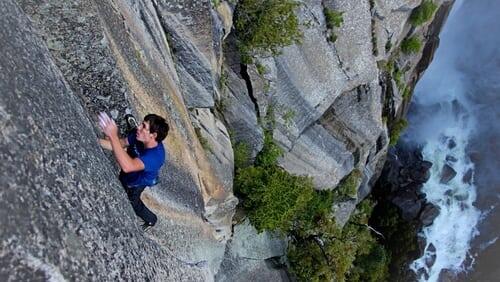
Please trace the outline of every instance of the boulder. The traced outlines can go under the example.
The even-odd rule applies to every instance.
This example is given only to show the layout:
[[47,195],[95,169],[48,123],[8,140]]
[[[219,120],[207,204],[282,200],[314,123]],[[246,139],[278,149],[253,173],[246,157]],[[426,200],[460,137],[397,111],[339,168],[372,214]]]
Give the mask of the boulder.
[[420,221],[421,221],[423,226],[428,226],[432,224],[435,218],[439,215],[440,211],[438,207],[430,203],[425,205],[419,217]]
[[456,175],[457,173],[450,165],[446,164],[445,164],[442,169],[440,179],[440,183],[445,184],[449,183]]
[[462,182],[470,185],[471,183],[472,185],[472,180],[474,172],[473,169],[468,169],[465,174],[464,174],[462,178]]
[[451,162],[457,162],[458,160],[456,157],[449,155],[446,156],[446,161]]

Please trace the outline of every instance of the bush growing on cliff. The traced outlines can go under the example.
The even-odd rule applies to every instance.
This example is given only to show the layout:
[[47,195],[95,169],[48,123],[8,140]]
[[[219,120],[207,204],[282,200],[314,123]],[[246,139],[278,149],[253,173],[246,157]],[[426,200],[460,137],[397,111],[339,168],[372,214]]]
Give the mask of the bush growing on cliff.
[[403,40],[403,41],[401,44],[401,51],[406,54],[411,54],[419,52],[422,46],[420,39],[419,39],[416,37],[411,37]]
[[413,10],[413,11],[410,17],[410,23],[414,26],[416,27],[421,25],[425,23],[430,20],[433,16],[437,8],[437,7],[436,3],[435,5],[432,0],[424,0],[422,4]]
[[332,9],[328,8],[325,7],[323,11],[324,12],[326,24],[327,28],[332,29],[335,27],[339,27],[342,25],[343,21],[343,13]]
[[318,191],[314,189],[312,179],[308,177],[292,175],[279,167],[277,161],[282,155],[282,151],[272,140],[273,117],[271,108],[263,122],[263,126],[269,128],[265,133],[263,150],[256,156],[255,165],[237,168],[234,183],[235,191],[242,199],[242,204],[251,222],[259,232],[266,230],[278,230],[290,237],[291,241],[287,250],[290,269],[299,281],[343,281],[350,279],[349,272],[356,273],[352,277],[369,281],[374,281],[378,277],[383,277],[385,260],[381,259],[376,240],[372,237],[367,222],[373,206],[370,201],[362,201],[343,229],[336,224],[332,209],[333,203],[354,196],[361,176],[359,171],[355,170],[343,180],[338,189],[326,191]]
[[243,0],[238,2],[235,13],[235,23],[236,33],[238,40],[238,46],[242,56],[243,63],[248,64],[252,62],[252,57],[255,55],[265,56],[270,55],[274,56],[280,53],[280,48],[289,45],[300,42],[302,34],[299,28],[299,20],[295,14],[295,10],[299,4],[296,0]]
[[298,215],[304,211],[313,197],[314,191],[314,187],[311,179],[307,177],[292,175],[277,166],[277,160],[282,154],[281,149],[273,142],[271,133],[266,131],[263,149],[256,157],[255,166],[251,166],[244,168],[238,170],[234,181],[235,191],[244,197],[243,205],[247,211],[250,220],[259,232],[265,229],[270,230],[280,230],[285,233],[289,231]]
[[327,36],[328,41],[332,42],[332,43],[336,41],[337,37],[338,36],[334,33],[333,29],[337,27],[337,28],[341,26],[343,22],[343,12],[336,11],[332,9],[325,7],[323,11],[325,18],[326,25],[329,30],[329,34]]
[[387,276],[388,255],[371,234],[367,224],[373,205],[370,201],[364,200],[358,207],[351,217],[348,223],[341,229],[332,221],[318,223],[320,232],[306,236],[293,236],[288,252],[288,258],[291,266],[291,270],[299,281],[383,281]]
[[390,133],[390,144],[388,145],[392,146],[396,145],[396,144],[399,139],[400,135],[404,129],[408,126],[408,123],[406,119],[399,119],[392,127]]
[[347,176],[337,185],[336,192],[337,197],[339,200],[347,198],[356,198],[357,194],[357,189],[359,186],[361,178],[361,172],[357,169],[355,169]]

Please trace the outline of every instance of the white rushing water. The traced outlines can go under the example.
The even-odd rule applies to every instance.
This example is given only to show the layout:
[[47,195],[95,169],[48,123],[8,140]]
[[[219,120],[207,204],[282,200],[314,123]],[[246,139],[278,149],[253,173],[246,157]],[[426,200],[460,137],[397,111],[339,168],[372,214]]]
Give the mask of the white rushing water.
[[[454,47],[460,34],[446,27],[457,25],[459,20],[455,16],[456,10],[460,8],[462,2],[457,0],[441,36],[441,45],[436,54],[435,59],[415,89],[415,97],[414,106],[428,109],[409,117],[411,126],[408,138],[415,140],[423,145],[423,158],[432,162],[431,177],[422,190],[426,195],[428,201],[439,207],[440,213],[431,226],[424,227],[419,235],[424,237],[426,242],[424,255],[413,262],[410,267],[417,274],[420,281],[437,281],[444,269],[456,273],[468,270],[474,262],[474,258],[469,254],[472,239],[478,235],[477,227],[481,217],[481,213],[474,205],[478,193],[474,184],[474,165],[467,154],[467,149],[477,123],[469,108],[470,103],[467,99],[468,83],[456,62],[460,54]],[[443,183],[442,179],[446,165],[451,167],[457,174],[448,182]]]
[[[479,221],[481,214],[479,210],[472,205],[476,199],[476,188],[473,183],[473,176],[474,166],[466,154],[466,150],[474,122],[469,114],[465,111],[458,113],[452,102],[441,102],[439,111],[435,113],[434,119],[439,121],[438,124],[447,126],[433,132],[433,138],[429,137],[423,149],[423,158],[433,163],[431,170],[431,177],[422,190],[426,195],[427,200],[440,208],[440,213],[431,226],[425,227],[420,235],[426,238],[425,252],[423,256],[412,263],[411,267],[419,276],[420,281],[437,281],[440,273],[445,269],[457,272],[466,271],[468,266],[464,264],[469,256],[469,265],[474,261],[468,252],[472,238],[478,234],[476,227]],[[452,167],[456,174],[448,183],[442,183],[441,179],[445,165]]]

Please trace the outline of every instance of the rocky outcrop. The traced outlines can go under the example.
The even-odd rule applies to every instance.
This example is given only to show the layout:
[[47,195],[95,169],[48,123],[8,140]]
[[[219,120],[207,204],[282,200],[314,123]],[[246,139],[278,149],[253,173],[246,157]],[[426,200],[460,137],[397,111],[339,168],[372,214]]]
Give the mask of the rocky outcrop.
[[[392,74],[381,67],[390,61],[404,71],[400,82],[412,87],[431,59],[438,42],[436,37],[452,2],[436,1],[440,5],[435,22],[416,28],[408,25],[408,19],[419,0],[382,1],[314,0],[302,1],[297,12],[304,35],[302,44],[285,47],[280,56],[255,59],[262,67],[241,64],[232,29],[234,3],[226,1],[173,1],[115,0],[111,1],[9,0],[1,3],[2,44],[1,75],[2,102],[0,106],[2,158],[10,161],[2,164],[2,183],[7,189],[0,194],[2,219],[0,272],[19,279],[54,278],[113,280],[222,280],[249,279],[287,280],[286,275],[275,262],[286,253],[284,242],[266,234],[259,234],[247,223],[232,228],[232,217],[238,200],[232,194],[234,156],[231,147],[240,142],[248,144],[253,158],[261,150],[264,137],[262,123],[268,113],[273,111],[276,124],[273,137],[285,152],[279,166],[294,174],[311,176],[318,189],[334,189],[340,181],[356,168],[363,173],[356,197],[335,207],[337,222],[345,223],[358,202],[369,194],[382,169],[388,148],[388,124],[404,114],[407,101]],[[145,235],[135,228],[134,216],[116,180],[113,157],[97,148],[94,118],[99,111],[106,111],[119,122],[126,113],[142,116],[151,112],[167,117],[172,129],[165,143],[169,151],[169,162],[161,173],[161,184],[144,192],[144,200],[161,218],[152,234]],[[427,43],[422,54],[396,56],[401,40],[410,35],[420,35]],[[324,7],[343,12],[343,24],[335,30],[337,41],[328,41]],[[431,217],[436,211],[424,205],[420,216]]]
[[279,268],[272,263],[273,259],[286,256],[286,249],[287,245],[285,240],[281,238],[279,234],[266,231],[259,233],[250,223],[248,219],[241,223],[234,226],[233,238],[228,243],[225,256],[219,273],[216,277],[216,281],[248,281],[256,279],[267,281],[286,281],[286,272],[283,267]]
[[431,204],[425,202],[425,195],[421,191],[423,184],[430,178],[430,170],[432,163],[424,160],[421,153],[418,148],[413,148],[405,146],[400,147],[392,150],[389,153],[388,159],[381,177],[379,186],[385,191],[389,200],[398,207],[404,220],[409,221],[419,219],[426,225],[431,224],[433,220],[439,213],[439,209]]

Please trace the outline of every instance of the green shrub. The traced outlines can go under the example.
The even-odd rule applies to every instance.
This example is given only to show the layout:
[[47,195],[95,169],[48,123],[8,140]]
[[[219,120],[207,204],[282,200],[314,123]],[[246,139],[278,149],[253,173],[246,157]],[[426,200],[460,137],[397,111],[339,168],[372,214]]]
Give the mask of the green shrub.
[[326,24],[327,28],[332,29],[335,27],[339,27],[342,25],[343,21],[343,12],[336,11],[332,9],[328,8],[325,7],[323,11],[324,12]]
[[357,196],[357,189],[359,186],[361,179],[362,174],[361,173],[358,169],[355,169],[338,184],[335,190],[339,200],[342,200],[348,198],[356,198]]
[[[350,280],[349,272],[357,272],[357,277],[368,278],[362,271],[365,266],[377,271],[376,277],[385,277],[383,273],[387,268],[388,259],[374,258],[370,256],[374,252],[378,252],[380,247],[376,241],[371,235],[370,231],[366,224],[373,208],[373,204],[369,201],[363,201],[358,206],[356,210],[345,227],[341,230],[331,221],[326,225],[331,225],[329,229],[322,227],[323,233],[310,234],[306,237],[293,236],[288,251],[288,257],[291,267],[291,271],[296,277],[298,281],[341,281]],[[360,260],[356,261],[359,256]]]
[[350,272],[348,277],[348,281],[355,282],[359,281],[364,282],[371,282],[388,281],[389,273],[390,256],[383,246],[376,243],[372,243],[368,254],[364,254],[357,257],[354,262],[354,266]]
[[262,75],[266,74],[267,71],[265,66],[259,63],[256,64],[256,69],[259,75],[264,76]]
[[392,126],[390,134],[390,146],[394,146],[397,142],[399,139],[400,135],[404,129],[408,126],[408,123],[406,119],[400,119]]
[[332,42],[332,43],[336,42],[337,38],[337,35],[336,34],[332,32],[328,37],[328,39],[327,37],[328,41]]
[[393,72],[393,78],[396,83],[397,86],[400,90],[404,88],[405,84],[404,85],[403,78],[404,72],[399,68],[395,68],[395,69]]
[[250,148],[248,144],[244,142],[237,142],[234,147],[233,149],[234,157],[234,162],[235,170],[236,170],[247,167],[250,165]]
[[271,131],[266,131],[264,134],[264,144],[262,150],[257,154],[256,159],[256,166],[267,167],[275,166],[279,157],[283,156],[283,152],[279,146],[275,144],[272,135]]
[[298,1],[290,0],[243,0],[238,2],[235,13],[235,23],[236,33],[238,40],[238,46],[241,53],[243,63],[248,64],[252,62],[252,56],[257,55],[265,56],[270,55],[274,56],[280,53],[280,48],[289,45],[300,42],[302,34],[299,28],[299,22],[294,10],[299,6]]
[[289,231],[296,216],[302,212],[312,198],[314,191],[312,182],[309,178],[291,175],[280,168],[276,167],[256,167],[253,166],[238,170],[238,174],[235,180],[235,188],[237,192],[245,196],[243,205],[247,210],[248,216],[251,222],[256,228],[260,232],[264,230],[281,230],[283,233]]
[[405,101],[408,101],[411,97],[411,90],[409,86],[405,86],[403,91],[402,96]]
[[437,5],[432,2],[432,0],[424,0],[422,4],[413,10],[413,11],[410,17],[410,23],[414,26],[416,27],[421,25],[425,23],[430,20],[433,16],[437,8]]
[[401,51],[406,54],[411,54],[419,52],[422,46],[422,44],[419,38],[415,37],[412,37],[404,39],[401,45]]

